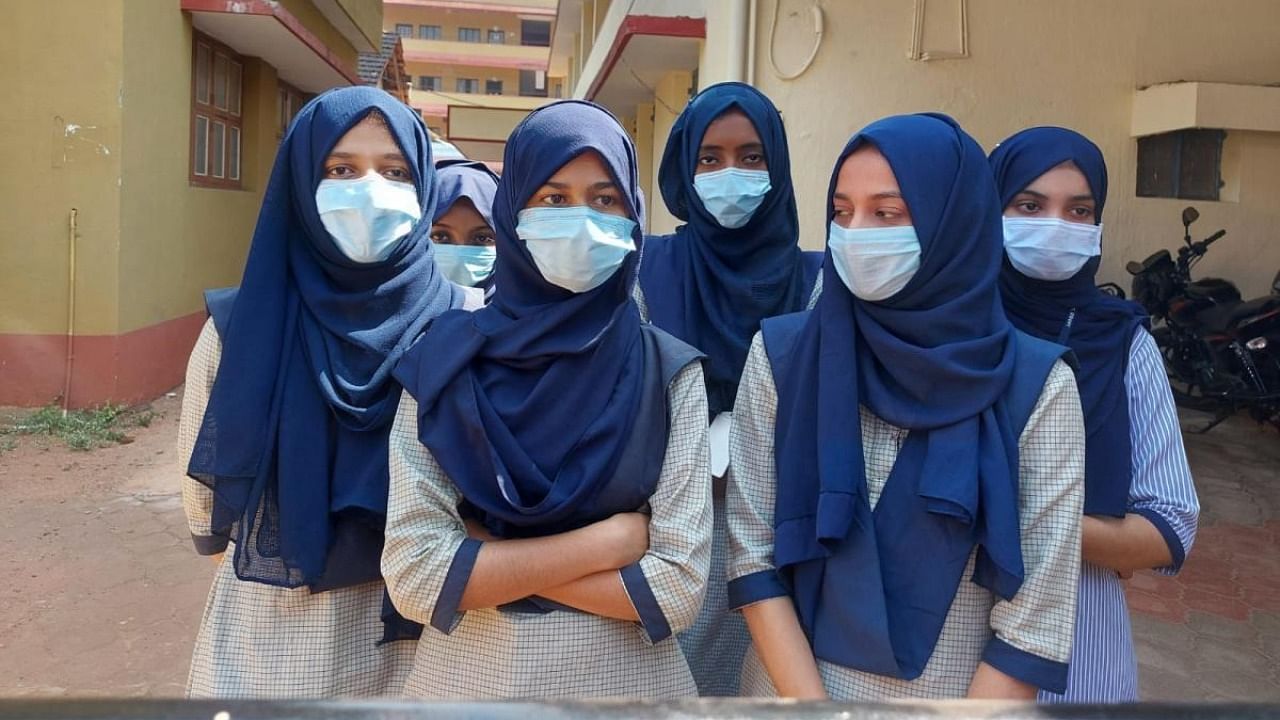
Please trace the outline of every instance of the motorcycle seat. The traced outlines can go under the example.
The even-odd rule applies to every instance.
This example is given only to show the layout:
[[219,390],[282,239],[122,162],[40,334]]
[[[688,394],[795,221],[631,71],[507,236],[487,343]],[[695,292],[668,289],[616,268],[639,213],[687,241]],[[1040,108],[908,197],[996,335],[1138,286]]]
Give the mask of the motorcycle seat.
[[1264,296],[1250,301],[1226,304],[1206,309],[1196,315],[1196,322],[1205,329],[1212,332],[1226,332],[1251,317],[1273,310],[1280,309],[1280,297],[1272,296]]

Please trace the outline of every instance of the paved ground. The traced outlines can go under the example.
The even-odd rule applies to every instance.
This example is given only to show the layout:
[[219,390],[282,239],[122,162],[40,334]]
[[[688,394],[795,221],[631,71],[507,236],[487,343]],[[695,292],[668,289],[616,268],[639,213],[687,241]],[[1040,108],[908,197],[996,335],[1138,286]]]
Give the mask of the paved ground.
[[[0,453],[0,544],[7,549],[0,568],[0,696],[174,696],[182,693],[194,637],[213,567],[192,552],[181,510],[173,448],[179,400],[166,397],[155,404],[158,416],[149,428],[138,430],[131,444],[78,454],[50,444],[26,440],[17,449]],[[1237,419],[1203,436],[1186,437],[1204,508],[1200,537],[1179,578],[1137,574],[1129,586],[1145,698],[1153,700],[1231,699],[1280,701],[1280,435]]]

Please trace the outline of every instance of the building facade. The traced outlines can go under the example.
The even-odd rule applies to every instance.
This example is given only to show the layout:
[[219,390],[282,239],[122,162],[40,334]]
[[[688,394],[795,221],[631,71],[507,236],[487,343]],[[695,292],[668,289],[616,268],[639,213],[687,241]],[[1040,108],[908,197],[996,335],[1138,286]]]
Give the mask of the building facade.
[[409,103],[421,113],[431,130],[473,159],[500,163],[507,135],[527,112],[565,94],[563,78],[548,77],[547,67],[552,28],[557,6],[556,0],[385,0],[383,30],[399,34],[404,50],[405,70],[411,86]]
[[696,90],[727,79],[752,83],[773,98],[787,122],[804,247],[821,249],[825,236],[824,195],[836,155],[853,132],[880,116],[936,110],[955,116],[987,149],[1022,127],[1049,124],[1075,128],[1095,140],[1105,153],[1110,171],[1100,280],[1130,285],[1123,264],[1181,242],[1180,208],[1192,204],[1201,212],[1200,237],[1222,227],[1229,232],[1196,268],[1197,276],[1223,276],[1237,282],[1246,296],[1265,294],[1280,264],[1280,45],[1273,36],[1280,25],[1280,4],[1269,0],[1132,0],[1031,0],[1009,3],[986,0],[860,0],[856,2],[816,2],[812,0],[561,0],[549,68],[566,76],[567,96],[594,99],[613,109],[631,128],[641,153],[652,232],[670,232],[676,222],[657,200],[656,169],[673,119]]
[[11,96],[0,110],[0,143],[18,171],[0,179],[6,222],[0,234],[0,405],[40,405],[62,397],[73,407],[148,400],[182,382],[187,355],[204,321],[202,289],[237,284],[279,140],[305,99],[330,87],[357,84],[357,53],[378,51],[382,21],[381,1],[375,0],[51,0],[5,7],[10,36],[0,51],[0,77]]

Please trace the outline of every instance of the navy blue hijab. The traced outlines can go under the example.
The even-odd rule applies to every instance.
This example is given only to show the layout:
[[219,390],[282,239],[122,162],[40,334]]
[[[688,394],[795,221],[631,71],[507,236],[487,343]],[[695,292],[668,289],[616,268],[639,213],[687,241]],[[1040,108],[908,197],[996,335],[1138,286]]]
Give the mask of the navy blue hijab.
[[[396,376],[418,402],[419,437],[460,491],[469,507],[493,533],[503,537],[553,534],[598,520],[592,500],[614,474],[631,432],[642,395],[644,355],[638,309],[631,297],[640,251],[630,254],[616,274],[594,289],[576,295],[545,280],[516,231],[517,214],[536,191],[567,162],[590,150],[602,157],[624,201],[628,215],[642,224],[643,211],[634,146],[620,124],[607,110],[585,101],[560,101],[531,112],[509,137],[493,213],[498,256],[492,300],[476,313],[448,313],[438,318],[396,369]],[[639,249],[643,238],[638,227],[632,235]],[[662,457],[647,459],[660,466]]]
[[[189,474],[214,490],[213,533],[235,540],[235,571],[240,578],[285,587],[309,586],[317,591],[378,579],[388,485],[388,434],[401,392],[390,371],[432,317],[462,304],[463,293],[437,272],[428,238],[436,194],[429,136],[417,114],[381,90],[361,87],[332,90],[315,98],[301,110],[281,144],[266,191],[241,284],[228,316],[221,324],[222,357],[188,470]],[[373,111],[380,113],[412,172],[424,217],[381,263],[359,264],[347,259],[324,229],[314,199],[328,153],[345,133]]]
[[[782,368],[770,347],[778,392],[776,443],[777,486],[775,553],[776,566],[790,576],[797,612],[819,657],[863,670],[906,679],[918,677],[929,660],[972,550],[979,545],[974,581],[1003,598],[1012,598],[1023,579],[1018,506],[1018,432],[998,404],[1012,383],[1018,336],[1002,312],[996,286],[1002,247],[1000,208],[985,156],[979,146],[948,116],[926,114],[883,118],[854,135],[841,154],[831,178],[826,211],[830,222],[837,175],[847,156],[863,146],[875,146],[893,168],[922,247],[921,268],[901,291],[883,302],[863,302],[850,293],[828,261],[824,264],[824,292],[815,309],[807,313]],[[860,404],[890,424],[910,431],[873,513],[868,493],[859,409]]]
[[[667,208],[684,223],[673,235],[650,237],[639,276],[651,323],[705,352],[709,407],[713,415],[732,408],[750,343],[762,319],[804,309],[821,263],[821,253],[802,253],[797,244],[799,229],[787,141],[781,115],[767,97],[749,85],[731,82],[711,86],[693,98],[672,127],[659,172],[659,185]],[[693,185],[701,144],[709,125],[733,108],[748,116],[763,144],[772,187],[746,226],[727,230],[706,210]]]
[[[1092,258],[1075,276],[1059,282],[1034,279],[1020,273],[1005,259],[1000,276],[1000,287],[1006,312],[1015,326],[1026,333],[1071,347],[1078,362],[1077,377],[1087,432],[1085,513],[1121,517],[1125,516],[1132,477],[1129,407],[1125,381],[1133,332],[1149,323],[1140,305],[1111,296],[1096,289],[1095,278],[1101,258]],[[1056,127],[1038,127],[1021,131],[1000,144],[990,156],[1003,207],[1007,207],[1016,195],[1049,170],[1069,161],[1083,173],[1095,198],[1095,221],[1100,224],[1107,193],[1107,170],[1102,153],[1096,145],[1075,131]]]
[[433,223],[449,211],[460,198],[468,199],[485,221],[493,227],[493,203],[499,177],[482,162],[466,160],[446,160],[438,163],[436,167],[437,183],[437,196]]

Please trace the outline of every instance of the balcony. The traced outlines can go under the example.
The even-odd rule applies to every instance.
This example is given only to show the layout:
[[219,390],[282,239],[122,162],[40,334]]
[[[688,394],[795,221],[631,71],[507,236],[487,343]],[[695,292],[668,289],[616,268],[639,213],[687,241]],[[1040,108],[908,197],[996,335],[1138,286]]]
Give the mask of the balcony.
[[530,111],[554,101],[556,98],[538,97],[529,97],[514,95],[493,95],[470,93],[425,91],[412,88],[410,92],[410,105],[427,116],[446,117],[450,106],[459,107]]
[[546,47],[526,46],[510,44],[495,44],[439,40],[406,39],[402,39],[405,62],[410,63],[425,63],[447,65],[457,65],[543,71],[547,69],[550,49]]
[[526,15],[536,15],[555,16],[558,0],[438,0],[384,0],[383,5],[456,10],[516,13]]

